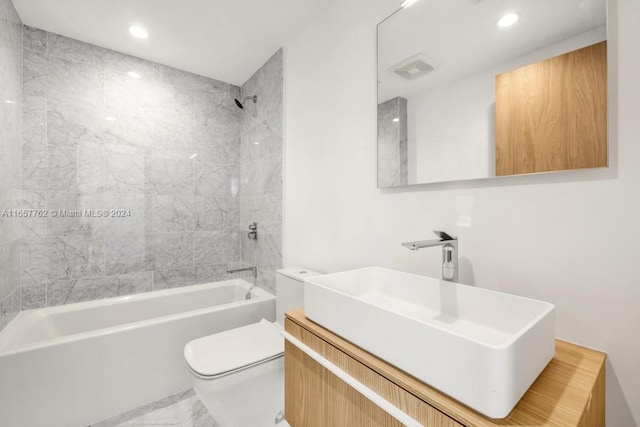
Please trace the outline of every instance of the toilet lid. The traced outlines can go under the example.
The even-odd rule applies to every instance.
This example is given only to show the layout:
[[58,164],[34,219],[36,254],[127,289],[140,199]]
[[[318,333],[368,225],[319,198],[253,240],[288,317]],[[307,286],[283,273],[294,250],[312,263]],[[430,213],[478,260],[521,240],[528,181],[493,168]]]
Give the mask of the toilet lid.
[[279,357],[284,353],[284,340],[280,333],[281,327],[262,318],[260,322],[197,339],[188,343],[185,347],[184,354],[187,364],[198,375],[209,378],[217,377]]

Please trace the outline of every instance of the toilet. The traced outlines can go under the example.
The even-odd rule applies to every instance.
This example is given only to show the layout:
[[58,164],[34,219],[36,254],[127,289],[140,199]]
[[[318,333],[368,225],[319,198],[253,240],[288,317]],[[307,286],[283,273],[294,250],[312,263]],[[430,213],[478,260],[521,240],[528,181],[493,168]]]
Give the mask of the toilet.
[[272,426],[285,427],[289,425],[284,419],[284,340],[280,333],[283,329],[285,312],[303,306],[303,284],[305,279],[320,274],[301,268],[287,268],[276,271],[276,323],[264,319],[256,323],[197,339],[188,343],[184,350],[185,359],[193,377],[193,388],[212,416],[221,427],[265,427]]

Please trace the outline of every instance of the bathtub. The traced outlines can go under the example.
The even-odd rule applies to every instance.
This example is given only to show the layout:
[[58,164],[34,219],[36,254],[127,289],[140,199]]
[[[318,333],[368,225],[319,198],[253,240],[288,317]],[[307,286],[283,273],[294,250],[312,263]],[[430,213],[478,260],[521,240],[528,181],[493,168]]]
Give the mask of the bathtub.
[[64,427],[85,426],[188,389],[192,383],[183,356],[183,347],[193,339],[266,319],[275,320],[275,297],[260,289],[253,289],[251,300],[245,300],[245,295],[251,284],[241,279],[220,282],[95,301],[21,312],[0,334],[0,425],[10,427]]

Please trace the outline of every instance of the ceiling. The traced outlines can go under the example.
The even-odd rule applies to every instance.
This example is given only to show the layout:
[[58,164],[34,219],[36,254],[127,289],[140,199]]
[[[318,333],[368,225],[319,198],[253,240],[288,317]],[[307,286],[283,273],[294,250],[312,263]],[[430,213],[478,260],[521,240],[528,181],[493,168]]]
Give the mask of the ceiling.
[[[438,0],[428,1],[424,0],[399,11],[378,26],[378,43],[379,103],[397,96],[409,97],[483,71],[535,52],[554,44],[592,31],[604,33],[606,22],[606,0]],[[396,65],[420,53],[435,70],[413,80],[406,80],[392,72]],[[518,12],[521,19],[509,28],[498,28],[496,24],[499,18],[509,12]]]
[[[327,4],[326,0],[107,0],[12,0],[24,24],[149,60],[237,85],[242,85],[272,55],[307,24],[319,9]],[[130,36],[127,29],[134,24],[145,26],[149,33],[149,39],[139,40]]]

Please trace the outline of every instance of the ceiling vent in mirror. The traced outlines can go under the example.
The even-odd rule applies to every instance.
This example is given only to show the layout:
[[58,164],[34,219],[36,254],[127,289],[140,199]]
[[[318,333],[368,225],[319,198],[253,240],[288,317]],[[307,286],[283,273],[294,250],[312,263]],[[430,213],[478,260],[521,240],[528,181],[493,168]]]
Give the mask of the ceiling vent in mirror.
[[400,62],[391,68],[394,73],[406,79],[411,80],[421,77],[433,71],[434,67],[430,65],[426,62],[426,57],[422,54],[417,54]]

